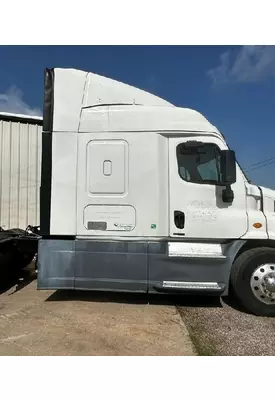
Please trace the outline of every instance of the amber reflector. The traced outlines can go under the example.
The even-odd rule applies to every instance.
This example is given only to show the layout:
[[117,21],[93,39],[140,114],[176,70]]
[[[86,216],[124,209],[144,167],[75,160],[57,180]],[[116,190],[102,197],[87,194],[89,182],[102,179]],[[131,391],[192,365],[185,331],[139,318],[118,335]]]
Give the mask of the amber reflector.
[[262,224],[258,222],[256,223],[254,223],[253,226],[254,228],[258,228],[257,229],[262,227]]

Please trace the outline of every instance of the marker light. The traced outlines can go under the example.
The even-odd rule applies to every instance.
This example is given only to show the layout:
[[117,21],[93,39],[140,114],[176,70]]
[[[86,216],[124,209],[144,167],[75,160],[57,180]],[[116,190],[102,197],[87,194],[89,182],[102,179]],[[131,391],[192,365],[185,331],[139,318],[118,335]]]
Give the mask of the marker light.
[[253,224],[253,227],[257,229],[261,228],[262,226],[262,224],[258,222],[257,222]]

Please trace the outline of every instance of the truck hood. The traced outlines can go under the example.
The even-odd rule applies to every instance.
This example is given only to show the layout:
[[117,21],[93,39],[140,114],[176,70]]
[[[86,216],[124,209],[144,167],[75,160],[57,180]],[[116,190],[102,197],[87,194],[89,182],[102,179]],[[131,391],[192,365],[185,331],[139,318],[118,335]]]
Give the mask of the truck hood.
[[273,190],[269,188],[264,187],[255,185],[256,184],[248,183],[247,181],[246,186],[246,191],[248,196],[252,196],[256,198],[260,198],[261,197],[261,193],[262,191],[263,198],[267,198],[270,199],[275,200],[275,190]]
[[266,218],[268,238],[274,240],[275,240],[275,190],[263,187],[259,187],[262,191],[263,197],[263,210]]
[[272,190],[272,189],[260,186],[260,187],[262,191],[264,199],[265,197],[271,199],[275,200],[275,190]]

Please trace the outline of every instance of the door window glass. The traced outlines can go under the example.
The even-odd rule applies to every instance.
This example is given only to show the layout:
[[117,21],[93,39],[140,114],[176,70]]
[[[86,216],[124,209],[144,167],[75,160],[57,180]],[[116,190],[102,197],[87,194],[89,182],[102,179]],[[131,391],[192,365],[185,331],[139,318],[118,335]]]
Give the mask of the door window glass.
[[188,143],[182,143],[177,146],[177,158],[179,173],[180,177],[184,180],[195,183],[203,183],[216,184],[221,181],[221,160],[220,151],[217,145],[209,143],[203,144],[198,144],[198,147],[194,146],[190,147]]

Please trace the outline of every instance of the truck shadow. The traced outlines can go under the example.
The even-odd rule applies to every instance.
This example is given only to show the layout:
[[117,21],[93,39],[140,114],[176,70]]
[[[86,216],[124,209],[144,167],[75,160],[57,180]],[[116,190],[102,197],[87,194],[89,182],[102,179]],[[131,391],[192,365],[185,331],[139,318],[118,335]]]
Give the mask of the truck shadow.
[[25,287],[29,284],[34,280],[36,279],[36,275],[34,265],[31,263],[30,265],[17,273],[9,279],[7,283],[0,288],[0,295],[14,288],[14,289],[10,294],[9,292],[9,296],[17,292]]
[[62,290],[58,290],[46,299],[46,301],[53,302],[75,301],[98,302],[100,303],[107,302],[125,304],[143,304],[162,305],[188,307],[222,307],[220,298],[211,296],[173,295],[151,294],[116,293],[112,292],[106,292]]
[[[218,297],[203,295],[197,296],[193,295],[163,294],[149,294],[131,293],[113,292],[91,291],[61,290],[57,290],[44,301],[51,302],[80,301],[104,303],[137,304],[143,304],[162,305],[195,308],[223,308],[223,303],[239,311],[244,312],[243,308],[232,297],[226,297],[222,300]],[[13,288],[12,292],[8,294],[10,296],[21,290],[37,278],[34,265],[32,262],[30,265],[18,273],[18,275],[11,279],[5,287],[0,289],[0,295],[3,293],[8,291]]]

